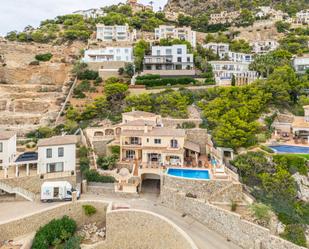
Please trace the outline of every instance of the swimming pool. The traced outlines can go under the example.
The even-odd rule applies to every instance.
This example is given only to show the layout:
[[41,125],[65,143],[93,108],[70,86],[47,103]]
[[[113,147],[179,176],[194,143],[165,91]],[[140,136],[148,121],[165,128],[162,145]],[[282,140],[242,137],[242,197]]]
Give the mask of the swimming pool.
[[298,146],[286,145],[279,145],[275,146],[269,146],[272,150],[278,153],[292,153],[305,154],[309,154],[309,147]]
[[197,179],[208,180],[210,179],[210,175],[208,170],[189,169],[172,168],[169,168],[167,172],[167,174],[173,176],[186,178],[193,179]]

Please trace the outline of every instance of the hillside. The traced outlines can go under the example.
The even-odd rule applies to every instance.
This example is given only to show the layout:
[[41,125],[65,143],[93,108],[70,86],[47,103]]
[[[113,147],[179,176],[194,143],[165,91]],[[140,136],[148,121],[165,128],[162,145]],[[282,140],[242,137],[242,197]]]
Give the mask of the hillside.
[[209,14],[210,13],[217,13],[223,11],[230,11],[239,10],[240,8],[249,9],[253,9],[257,7],[266,5],[271,6],[293,15],[298,11],[309,7],[309,2],[305,0],[169,0],[165,7],[165,11],[176,12],[183,12],[191,15],[195,15],[203,13]]
[[[0,74],[0,127],[23,131],[24,132],[35,128],[42,125],[48,125],[50,121],[55,118],[66,95],[69,85],[69,75],[71,68],[71,63],[80,50],[80,44],[75,44],[68,46],[53,46],[45,44],[30,44],[2,41],[0,44],[0,57],[1,61]],[[35,62],[35,55],[49,53],[53,55],[51,60],[46,62]]]

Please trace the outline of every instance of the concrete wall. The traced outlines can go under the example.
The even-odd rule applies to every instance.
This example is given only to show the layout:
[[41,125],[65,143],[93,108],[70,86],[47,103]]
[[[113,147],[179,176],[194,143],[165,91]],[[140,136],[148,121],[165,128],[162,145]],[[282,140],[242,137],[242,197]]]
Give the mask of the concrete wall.
[[[198,198],[210,201],[222,202],[241,201],[242,197],[241,185],[239,183],[235,183],[229,180],[195,180],[171,176],[167,175],[163,175],[163,180],[161,184],[161,190],[168,189],[172,189],[186,193],[184,194],[190,193],[196,195]],[[228,192],[221,192],[224,190],[228,190]]]
[[270,230],[245,220],[239,215],[217,207],[199,199],[187,198],[184,193],[180,193],[165,187],[161,192],[161,200],[163,204],[168,207],[187,214],[191,216],[203,224],[245,249],[299,249],[303,248],[296,245],[271,234]]
[[[107,243],[111,248],[140,249],[181,249],[197,248],[187,234],[169,220],[159,215],[150,212],[138,210],[116,210],[107,213]],[[103,247],[97,247],[98,249]]]
[[117,72],[120,67],[124,67],[125,63],[126,62],[120,61],[107,61],[105,62],[88,62],[87,64],[89,68],[89,69],[97,71],[99,71],[99,69],[117,69]]
[[[102,223],[106,221],[106,212],[108,203],[102,202],[80,201],[72,204],[72,202],[60,204],[56,207],[51,207],[47,209],[33,213],[24,217],[19,218],[11,220],[6,222],[0,223],[0,240],[7,240],[15,238],[38,230],[42,226],[48,223],[53,219],[61,218],[66,215],[72,218],[77,222],[78,226],[80,226],[86,223],[95,222],[99,223],[102,222]],[[85,215],[82,206],[86,204],[89,204],[95,207],[97,211],[93,216],[89,217]]]

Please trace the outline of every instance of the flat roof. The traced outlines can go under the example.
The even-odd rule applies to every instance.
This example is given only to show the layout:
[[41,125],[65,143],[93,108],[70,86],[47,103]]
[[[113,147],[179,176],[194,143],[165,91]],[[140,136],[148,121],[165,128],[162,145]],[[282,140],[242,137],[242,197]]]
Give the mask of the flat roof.
[[16,160],[14,161],[18,163],[22,162],[35,161],[39,160],[38,159],[38,153],[36,152],[26,152],[18,156]]
[[63,145],[72,144],[76,144],[77,142],[77,136],[73,135],[67,135],[63,136],[55,136],[50,138],[42,139],[39,140],[37,146],[39,147],[46,146]]

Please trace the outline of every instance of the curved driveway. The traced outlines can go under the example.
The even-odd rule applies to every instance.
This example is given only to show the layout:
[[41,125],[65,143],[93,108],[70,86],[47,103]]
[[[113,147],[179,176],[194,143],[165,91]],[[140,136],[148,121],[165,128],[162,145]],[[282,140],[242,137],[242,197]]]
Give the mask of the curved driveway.
[[[130,207],[154,212],[168,218],[186,232],[193,240],[199,249],[242,249],[231,242],[230,242],[225,238],[188,216],[184,216],[178,212],[165,207],[161,205],[158,199],[150,195],[150,196],[138,198],[116,198],[112,196],[106,197],[86,194],[82,196],[83,201],[89,199],[94,200],[100,200],[111,201],[117,204],[131,205]],[[0,222],[21,216],[23,216],[51,206],[51,205],[55,206],[59,203],[50,203],[52,204],[35,202],[10,202],[6,203],[1,203]]]

